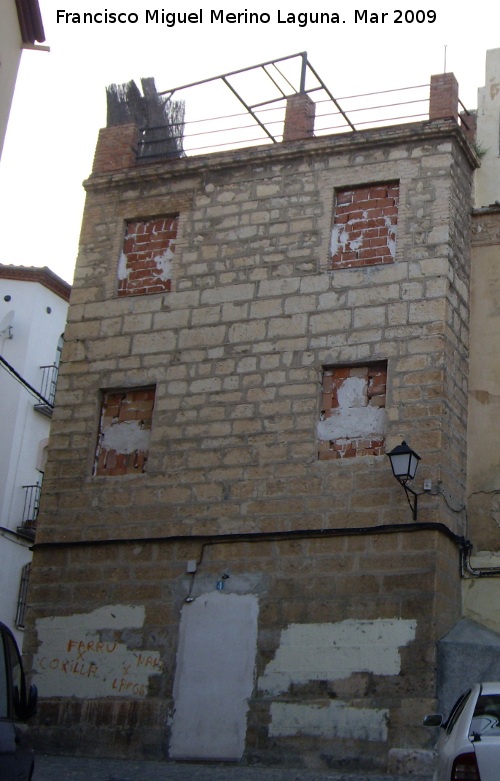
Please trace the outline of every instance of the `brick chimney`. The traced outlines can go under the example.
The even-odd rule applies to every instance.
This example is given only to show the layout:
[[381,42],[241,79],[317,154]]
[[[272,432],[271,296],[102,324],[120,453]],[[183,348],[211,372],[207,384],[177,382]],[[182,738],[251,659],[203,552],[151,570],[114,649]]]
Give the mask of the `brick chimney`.
[[446,73],[431,76],[429,108],[429,119],[445,119],[452,118],[458,122],[458,83],[453,73]]
[[95,153],[92,172],[96,174],[105,173],[135,166],[137,146],[139,138],[139,132],[136,124],[123,124],[100,129]]
[[298,93],[288,98],[287,103],[283,134],[283,141],[294,141],[303,139],[313,137],[314,133],[315,105],[311,98],[305,93]]

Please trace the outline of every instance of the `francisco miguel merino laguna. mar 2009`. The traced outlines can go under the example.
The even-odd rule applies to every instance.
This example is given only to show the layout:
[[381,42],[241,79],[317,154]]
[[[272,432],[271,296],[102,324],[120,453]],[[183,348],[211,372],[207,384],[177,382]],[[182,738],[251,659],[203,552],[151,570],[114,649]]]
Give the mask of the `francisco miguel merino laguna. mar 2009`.
[[[221,9],[212,9],[204,15],[203,9],[189,12],[180,12],[145,9],[143,20],[147,24],[163,24],[168,27],[173,27],[177,24],[202,24],[205,20],[212,24],[267,24],[273,21],[271,13],[248,11],[228,12]],[[435,23],[438,14],[433,10],[394,10],[390,12],[372,12],[366,9],[352,9],[354,23],[368,24],[403,23]],[[139,14],[135,12],[110,12],[106,9],[102,12],[71,12],[59,8],[56,12],[56,22],[68,24],[135,24],[140,22]],[[293,24],[303,28],[310,24],[341,24],[347,21],[336,12],[293,12],[277,9],[274,21],[279,24]]]

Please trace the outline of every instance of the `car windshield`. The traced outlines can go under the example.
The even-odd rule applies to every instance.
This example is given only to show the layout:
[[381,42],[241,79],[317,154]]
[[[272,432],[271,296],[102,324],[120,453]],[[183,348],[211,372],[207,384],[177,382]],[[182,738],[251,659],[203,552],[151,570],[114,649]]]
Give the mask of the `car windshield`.
[[470,730],[470,734],[489,735],[496,735],[500,736],[500,694],[494,694],[480,695],[477,701],[472,720]]
[[8,696],[7,679],[6,660],[3,646],[4,640],[0,630],[0,719],[6,718],[8,714]]
[[459,698],[453,707],[451,711],[448,719],[444,726],[447,734],[450,734],[455,724],[462,712],[471,694],[471,690],[469,690]]

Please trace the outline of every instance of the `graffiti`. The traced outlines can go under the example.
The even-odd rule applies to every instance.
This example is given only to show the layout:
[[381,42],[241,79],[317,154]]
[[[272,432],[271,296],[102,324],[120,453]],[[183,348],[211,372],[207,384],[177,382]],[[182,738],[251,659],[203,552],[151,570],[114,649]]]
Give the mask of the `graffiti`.
[[[118,639],[107,640],[102,637],[111,632],[119,639],[123,628],[135,628],[143,623],[144,615],[142,610],[120,606],[113,606],[108,613],[101,609],[85,616],[58,617],[39,621],[37,626],[41,643],[34,661],[36,681],[41,696],[76,696],[84,698],[107,697],[127,697],[142,698],[148,694],[149,677],[162,671],[163,665],[159,652],[148,650],[133,650]],[[107,626],[106,630],[96,627],[97,620],[101,626]]]
[[161,672],[162,668],[162,662],[159,658],[158,655],[154,656],[149,655],[145,656],[139,653],[140,654],[136,654],[137,662],[137,667],[142,666],[146,668],[150,667],[157,671],[157,672]]
[[[99,681],[100,695],[126,695],[136,697],[144,697],[147,693],[147,683],[143,676],[162,672],[163,664],[159,654],[134,652],[127,651],[124,645],[117,642],[106,642],[94,639],[89,640],[87,636],[80,639],[70,638],[65,645],[66,656],[38,656],[38,674],[46,677],[54,673],[66,676],[74,676]],[[111,666],[106,660],[110,657],[114,657],[114,662]],[[109,675],[114,671],[114,678]]]
[[129,693],[136,697],[140,697],[145,696],[146,692],[144,684],[138,684],[124,678],[122,678],[119,680],[115,678],[112,685],[112,689],[119,693]]
[[69,640],[67,647],[67,653],[71,652],[73,649],[77,650],[78,658],[83,658],[83,654],[92,651],[99,653],[112,653],[116,650],[117,644],[116,642],[110,643],[105,643],[101,641],[96,642],[92,640],[87,642],[83,641]]
[[71,663],[71,661],[67,659],[63,660],[58,658],[57,657],[49,660],[45,657],[42,657],[39,662],[40,669],[43,671],[50,670],[59,670],[66,674],[82,675],[88,677],[95,676],[98,671],[98,667],[94,662],[87,665],[76,662]]

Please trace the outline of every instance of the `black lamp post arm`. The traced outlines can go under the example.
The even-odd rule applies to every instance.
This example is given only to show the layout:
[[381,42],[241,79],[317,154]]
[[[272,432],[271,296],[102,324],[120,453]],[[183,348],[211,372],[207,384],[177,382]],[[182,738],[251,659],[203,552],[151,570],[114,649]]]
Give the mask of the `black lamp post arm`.
[[[417,520],[418,498],[418,494],[406,485],[406,483],[402,481],[399,481],[403,487],[405,491],[406,496],[411,509],[412,509],[413,519],[415,521]],[[413,498],[413,502],[411,498],[409,494],[411,494]]]

